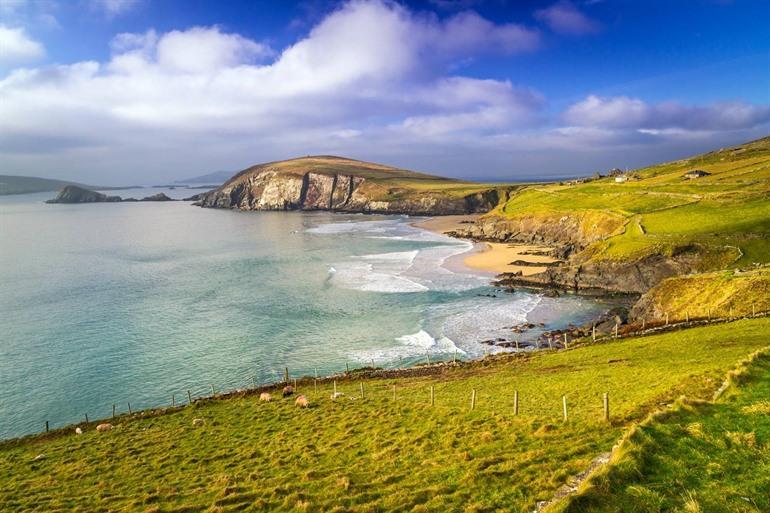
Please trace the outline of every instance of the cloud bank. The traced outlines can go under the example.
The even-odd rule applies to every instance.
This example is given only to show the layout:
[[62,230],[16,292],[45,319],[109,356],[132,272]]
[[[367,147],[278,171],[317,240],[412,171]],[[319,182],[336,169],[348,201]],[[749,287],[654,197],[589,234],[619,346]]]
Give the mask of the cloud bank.
[[[456,73],[457,63],[484,55],[511,56],[537,51],[542,43],[539,29],[516,23],[495,23],[471,11],[461,11],[443,19],[382,0],[353,0],[330,13],[305,36],[283,50],[212,25],[165,32],[123,33],[113,37],[109,60],[15,69],[0,80],[0,161],[3,171],[52,176],[54,171],[90,182],[156,182],[221,168],[238,169],[257,162],[315,153],[334,153],[449,174],[505,177],[512,165],[532,167],[554,164],[553,157],[561,152],[616,151],[678,137],[705,137],[723,130],[746,130],[768,121],[768,108],[739,103],[728,103],[702,107],[666,103],[651,105],[634,98],[589,96],[554,116],[543,93],[508,80],[475,78]],[[581,18],[556,19],[575,6],[562,2],[541,16],[553,30],[563,30],[570,22],[575,35]],[[27,50],[28,59],[44,50]]]

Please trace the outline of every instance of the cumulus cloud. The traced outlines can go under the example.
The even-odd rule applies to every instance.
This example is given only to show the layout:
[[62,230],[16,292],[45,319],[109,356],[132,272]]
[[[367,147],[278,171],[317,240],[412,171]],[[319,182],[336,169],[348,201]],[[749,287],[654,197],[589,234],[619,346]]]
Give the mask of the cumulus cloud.
[[770,105],[755,105],[742,102],[723,102],[705,106],[688,106],[675,102],[665,102],[657,104],[649,104],[639,99],[626,97],[600,97],[592,95],[570,106],[564,114],[565,122],[575,125],[596,127],[644,129],[651,133],[656,130],[675,129],[693,131],[718,131],[748,129],[770,121]]
[[[16,70],[0,81],[0,131],[17,142],[3,151],[15,153],[14,162],[33,161],[46,153],[90,155],[125,150],[146,159],[174,148],[181,161],[197,152],[231,150],[236,145],[244,163],[275,155],[261,155],[255,151],[254,142],[301,155],[317,148],[325,150],[350,141],[370,142],[387,132],[434,136],[463,132],[508,129],[535,115],[545,101],[535,92],[503,81],[447,76],[446,71],[455,60],[483,52],[507,53],[532,50],[538,41],[537,32],[512,24],[497,25],[475,14],[463,12],[444,21],[412,12],[397,4],[380,1],[352,1],[333,12],[312,29],[307,36],[277,54],[266,45],[216,27],[196,27],[164,33],[153,31],[118,34],[111,43],[112,57],[106,62],[87,61],[68,65]],[[36,147],[34,155],[24,153],[29,147]],[[24,137],[38,144],[22,144]]]
[[569,35],[583,35],[598,32],[600,28],[600,24],[583,13],[569,0],[562,0],[545,9],[539,10],[534,13],[535,18],[544,23],[552,30],[558,34]]
[[104,13],[108,18],[113,18],[124,14],[135,8],[140,2],[140,0],[90,0],[91,9]]
[[44,56],[44,49],[42,45],[28,36],[23,28],[16,28],[0,25],[0,64],[13,63],[38,59]]

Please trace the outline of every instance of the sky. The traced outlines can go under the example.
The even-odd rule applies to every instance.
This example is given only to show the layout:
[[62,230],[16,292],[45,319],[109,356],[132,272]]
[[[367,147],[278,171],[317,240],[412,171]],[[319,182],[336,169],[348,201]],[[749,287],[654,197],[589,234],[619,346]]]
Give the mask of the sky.
[[770,3],[766,0],[431,0],[403,2],[384,0],[275,0],[0,0],[0,173],[38,176],[107,185],[158,184],[220,170],[236,171],[257,163],[315,154],[344,156],[454,177],[499,181],[588,175],[615,167],[632,169],[770,135]]

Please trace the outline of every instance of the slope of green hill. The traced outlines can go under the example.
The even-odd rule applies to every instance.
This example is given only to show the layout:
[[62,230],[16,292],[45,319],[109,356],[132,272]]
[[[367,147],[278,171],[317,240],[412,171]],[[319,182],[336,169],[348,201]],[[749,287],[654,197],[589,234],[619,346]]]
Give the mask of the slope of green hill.
[[[431,374],[408,377],[360,379],[355,373],[338,377],[339,399],[331,400],[332,382],[324,381],[316,393],[312,379],[300,381],[299,389],[310,401],[311,408],[299,408],[273,390],[274,402],[261,402],[255,394],[242,393],[225,399],[205,400],[158,415],[119,415],[111,431],[98,433],[91,422],[80,436],[70,427],[44,435],[0,444],[0,511],[134,511],[175,512],[296,511],[318,512],[409,511],[532,511],[538,501],[546,500],[573,475],[585,469],[597,455],[607,452],[630,424],[641,420],[650,412],[684,394],[694,398],[709,398],[722,381],[725,372],[746,355],[766,345],[770,319],[763,318],[579,347],[566,351],[496,357],[458,366],[440,366]],[[603,422],[602,394],[609,391],[612,423]],[[519,415],[514,415],[514,390],[519,392]],[[568,419],[564,421],[562,397],[567,399]],[[473,389],[476,393],[475,410],[470,405]],[[194,426],[193,419],[202,419],[203,425]],[[431,386],[436,404],[431,405]]]
[[770,511],[770,396],[770,357],[765,351],[732,375],[733,385],[715,402],[683,400],[670,412],[659,414],[633,430],[620,447],[609,466],[598,471],[585,482],[578,495],[553,508],[552,513],[637,513],[657,511],[755,513]]

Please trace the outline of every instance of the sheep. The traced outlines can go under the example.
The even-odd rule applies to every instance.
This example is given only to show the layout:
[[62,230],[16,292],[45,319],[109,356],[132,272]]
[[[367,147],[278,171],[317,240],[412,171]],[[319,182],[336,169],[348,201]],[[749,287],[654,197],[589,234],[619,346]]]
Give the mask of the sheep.
[[294,393],[294,388],[290,385],[288,385],[284,387],[282,391],[282,395],[284,398],[290,396]]
[[96,428],[97,432],[105,432],[109,431],[113,429],[113,425],[108,423],[104,423],[103,424],[99,424]]
[[81,428],[80,427],[76,427],[75,432],[78,435],[82,435],[83,432]]
[[332,400],[343,397],[345,395],[341,392],[335,392],[330,395]]
[[302,408],[306,408],[309,407],[309,402],[307,398],[303,395],[298,395],[295,401],[295,405]]
[[271,402],[272,400],[272,398],[270,394],[266,392],[262,392],[259,397],[259,400],[263,402]]

